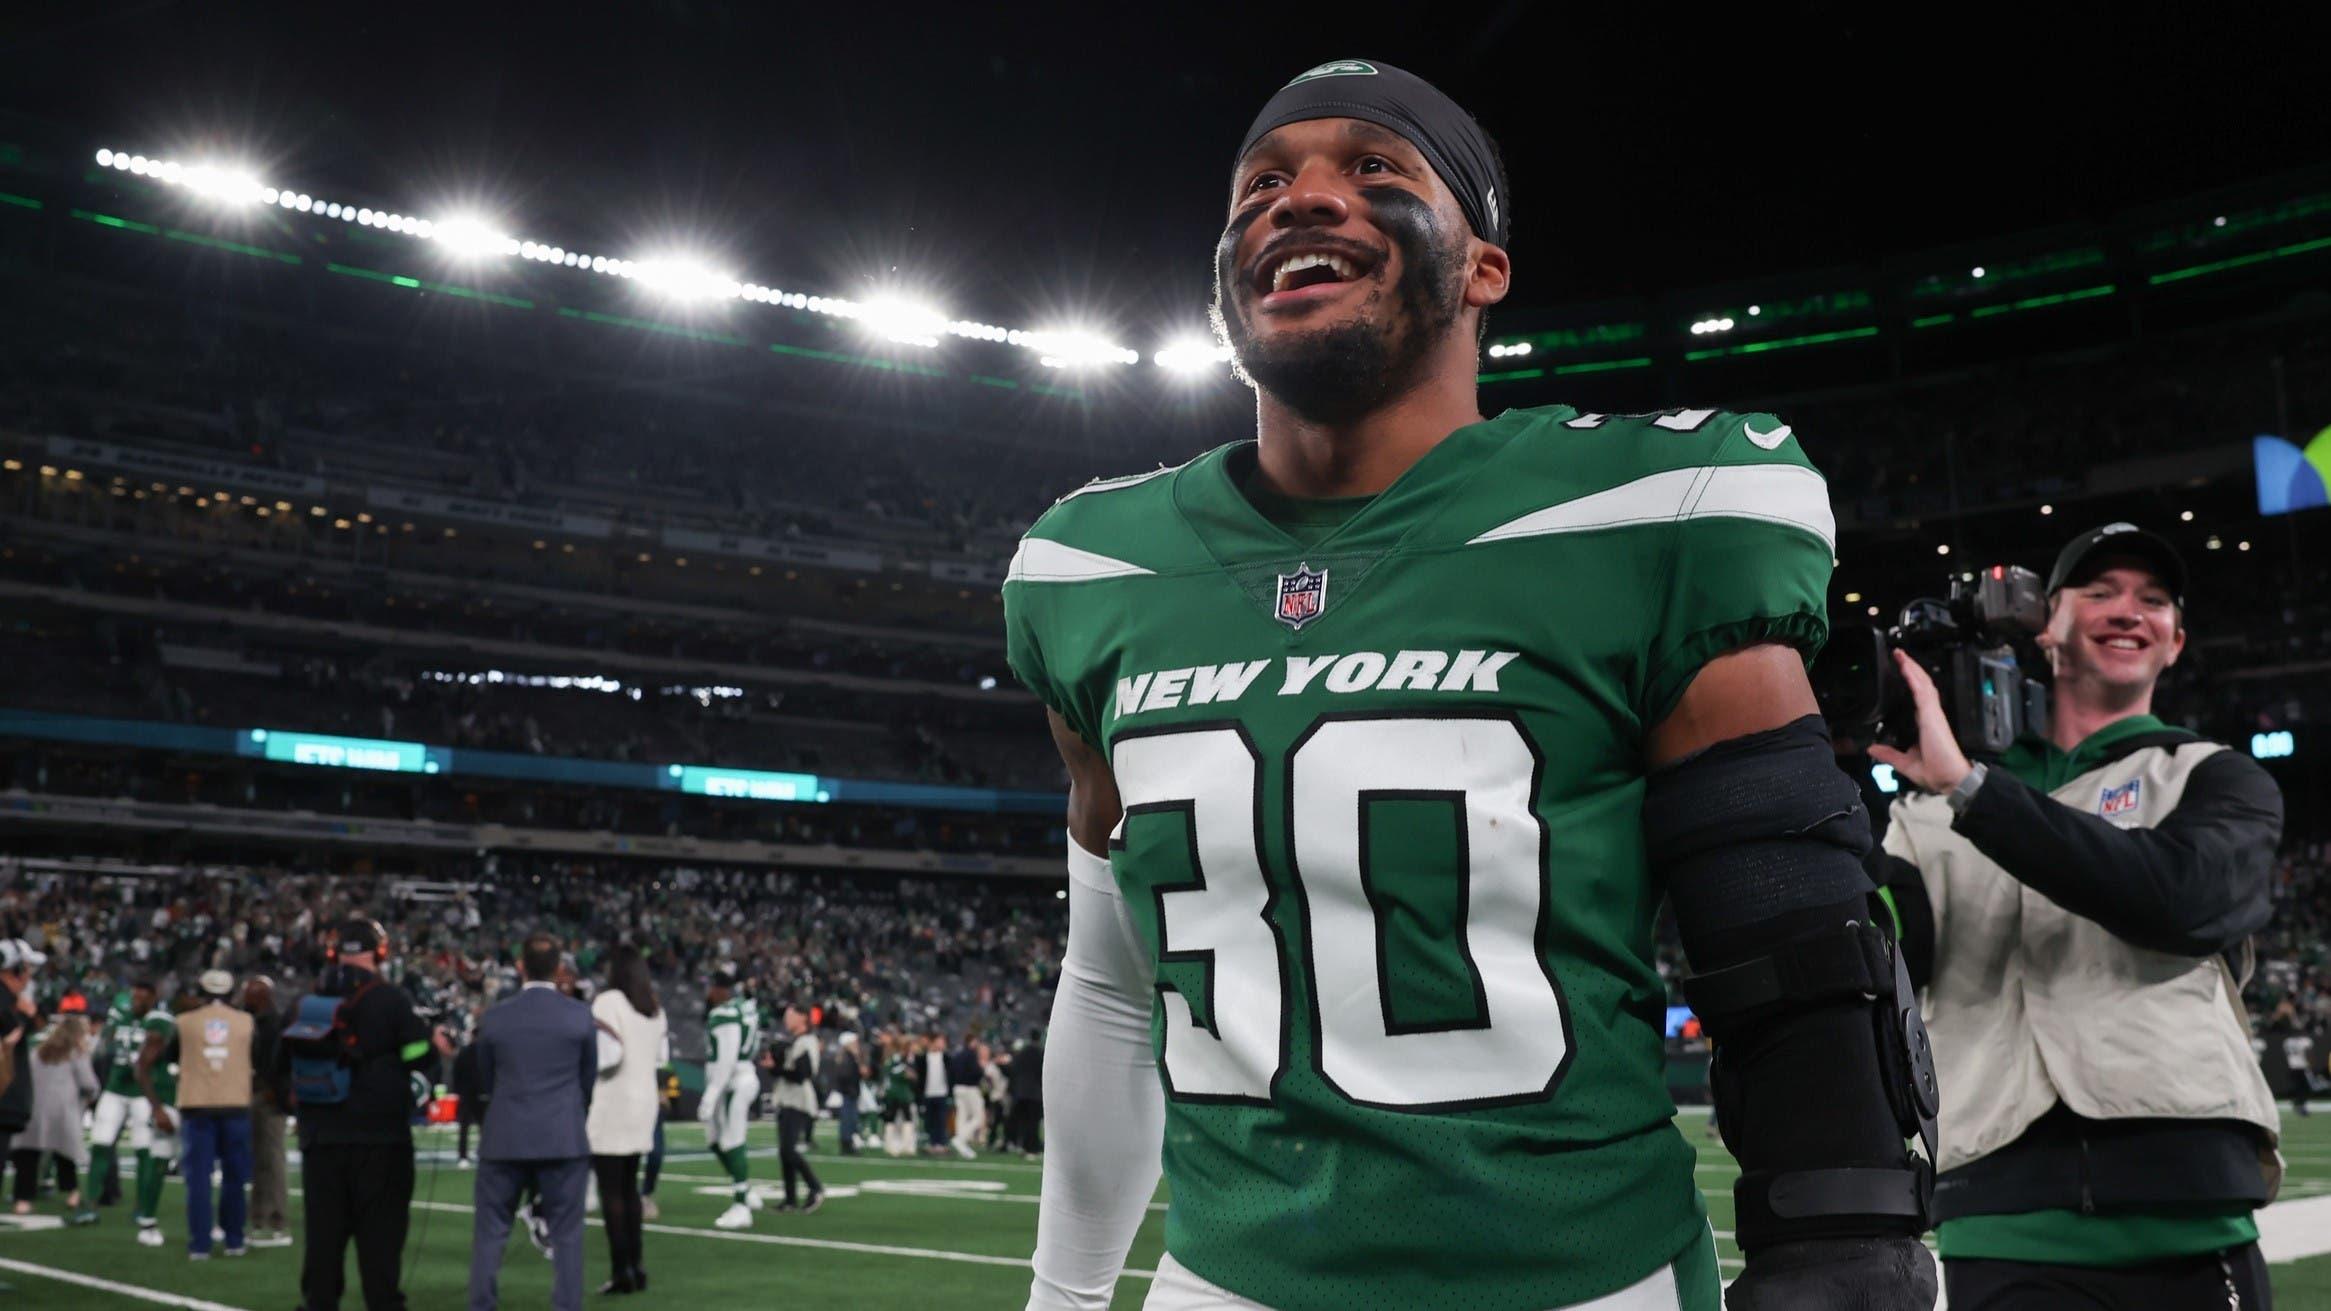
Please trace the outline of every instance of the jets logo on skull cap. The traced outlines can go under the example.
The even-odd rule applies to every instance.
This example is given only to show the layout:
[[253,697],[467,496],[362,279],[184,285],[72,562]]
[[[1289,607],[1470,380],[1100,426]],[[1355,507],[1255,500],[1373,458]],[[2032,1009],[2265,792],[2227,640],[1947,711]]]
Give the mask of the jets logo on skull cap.
[[1286,85],[1290,86],[1323,77],[1376,75],[1378,71],[1374,66],[1364,61],[1354,60],[1339,60],[1322,64],[1300,74]]

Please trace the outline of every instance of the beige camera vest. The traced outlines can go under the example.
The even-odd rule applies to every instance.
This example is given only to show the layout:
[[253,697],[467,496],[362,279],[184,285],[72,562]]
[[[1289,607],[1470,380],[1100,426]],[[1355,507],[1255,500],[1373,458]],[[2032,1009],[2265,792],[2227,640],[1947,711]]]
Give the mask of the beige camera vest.
[[[2159,1117],[2246,1120],[2277,1142],[2280,1118],[2254,1056],[2236,982],[2221,958],[2183,956],[2136,946],[2026,887],[1950,827],[1954,816],[1942,796],[1907,792],[1893,803],[1885,849],[1920,869],[1937,923],[1934,973],[1921,997],[1941,1083],[1938,1170],[1960,1168],[2014,1141],[2060,1100],[2074,1113],[2094,1119]],[[2058,802],[2132,828],[2153,828],[2175,810],[2193,767],[2224,745],[2192,741],[2173,748],[2146,746],[2073,778],[2050,794]]]
[[181,1110],[249,1110],[252,1098],[252,1053],[253,1016],[216,1001],[176,1016],[179,1045],[179,1090],[177,1104]]

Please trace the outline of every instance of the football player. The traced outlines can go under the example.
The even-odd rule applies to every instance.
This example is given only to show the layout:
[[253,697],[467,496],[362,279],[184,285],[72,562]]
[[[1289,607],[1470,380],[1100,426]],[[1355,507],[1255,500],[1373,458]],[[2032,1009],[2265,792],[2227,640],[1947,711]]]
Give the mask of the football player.
[[754,1061],[761,1047],[761,1026],[757,1002],[737,992],[734,974],[716,971],[707,992],[707,1034],[712,1047],[700,1109],[709,1146],[732,1178],[732,1203],[713,1223],[724,1230],[749,1228],[753,1213],[763,1208],[752,1189],[748,1174],[747,1133],[750,1109],[761,1092]]
[[1238,150],[1216,257],[1216,321],[1258,403],[1257,433],[1175,468],[1093,483],[1057,502],[1020,543],[1004,586],[1010,664],[1041,700],[1070,773],[1070,931],[1045,1068],[1049,1140],[1030,1308],[1104,1308],[1162,1169],[1173,1191],[1151,1310],[1457,1307],[1487,1310],[1716,1308],[1720,1285],[1713,1236],[1663,1078],[1663,988],[1653,960],[1653,917],[1672,899],[1696,974],[1687,989],[1717,1045],[1721,1129],[1743,1166],[1733,1227],[1748,1259],[1730,1305],[1798,1311],[1926,1311],[1936,1288],[1923,1231],[1932,1174],[1904,1141],[1931,1123],[1933,1082],[1885,909],[1860,867],[1869,832],[1854,786],[1835,767],[1804,667],[1822,639],[1835,527],[1823,482],[1779,418],[1698,408],[1627,417],[1554,406],[1482,418],[1475,384],[1483,314],[1508,293],[1510,202],[1497,149],[1463,109],[1423,80],[1377,61],[1341,60],[1307,71],[1271,97]]
[[[158,1246],[163,1240],[148,1202],[148,1180],[156,1197],[174,1149],[175,1134],[166,1129],[157,1137],[156,1104],[139,1080],[140,1060],[152,1038],[166,1043],[175,1038],[175,1023],[160,1003],[155,982],[140,978],[125,993],[117,994],[108,1009],[102,1038],[109,1056],[109,1069],[92,1118],[91,1174],[101,1205],[118,1192],[118,1148],[125,1131],[135,1158],[133,1208],[139,1242]],[[169,1075],[166,1065],[157,1077],[167,1086]]]
[[143,1037],[133,1074],[144,1100],[150,1127],[148,1149],[137,1153],[134,1211],[137,1243],[147,1246],[161,1246],[164,1242],[157,1217],[170,1162],[176,1158],[180,1141],[175,1110],[180,1051],[175,1012],[193,1009],[201,1001],[190,988],[177,993],[168,1007],[156,1003],[139,1021]]

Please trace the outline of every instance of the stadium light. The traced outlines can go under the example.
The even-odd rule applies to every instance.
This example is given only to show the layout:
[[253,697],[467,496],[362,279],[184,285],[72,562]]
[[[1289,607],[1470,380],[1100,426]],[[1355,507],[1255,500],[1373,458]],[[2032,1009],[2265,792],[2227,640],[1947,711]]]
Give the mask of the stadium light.
[[521,242],[494,229],[476,215],[458,214],[431,225],[429,236],[457,257],[472,258],[493,255],[517,255]]
[[1140,354],[1094,333],[1071,330],[1021,330],[969,319],[951,320],[924,305],[878,301],[867,304],[746,282],[691,258],[635,259],[585,252],[508,233],[474,215],[456,214],[440,219],[357,205],[271,185],[242,168],[211,164],[192,165],[101,147],[94,153],[97,165],[189,189],[218,202],[263,204],[439,243],[462,257],[510,256],[604,276],[633,280],[678,300],[739,299],[831,317],[860,319],[888,338],[929,347],[948,335],[1030,349],[1049,367],[1139,363]]
[[1532,352],[1534,346],[1529,342],[1522,342],[1494,344],[1489,347],[1487,353],[1490,357],[1495,358],[1526,356]]
[[[663,295],[682,301],[698,301],[738,297],[743,288],[738,281],[695,260],[685,257],[643,261],[633,264],[629,275],[633,280]],[[583,259],[582,267],[588,267],[587,259],[558,247],[543,247],[531,242],[522,244],[536,246],[532,258],[544,262],[578,268],[577,259]]]
[[1197,374],[1229,361],[1231,353],[1229,348],[1207,339],[1192,336],[1180,338],[1153,354],[1153,361],[1157,366],[1178,374]]
[[1021,333],[1025,346],[1038,352],[1041,363],[1048,367],[1071,368],[1104,363],[1133,364],[1140,360],[1137,353],[1090,332],[1072,329]]
[[855,317],[870,330],[890,341],[929,348],[938,346],[941,335],[950,331],[950,322],[946,315],[927,304],[903,296],[884,296],[865,303],[851,306]]

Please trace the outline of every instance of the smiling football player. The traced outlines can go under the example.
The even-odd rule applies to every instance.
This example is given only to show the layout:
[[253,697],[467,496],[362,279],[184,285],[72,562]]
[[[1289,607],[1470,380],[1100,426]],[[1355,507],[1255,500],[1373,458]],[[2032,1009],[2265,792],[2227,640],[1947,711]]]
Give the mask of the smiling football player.
[[1011,666],[1042,700],[1070,774],[1071,927],[1045,1065],[1049,1142],[1030,1308],[1105,1308],[1162,1168],[1172,1192],[1150,1309],[1714,1309],[1721,1289],[1712,1233],[1666,1087],[1654,916],[1671,898],[1696,972],[1687,992],[1716,1041],[1719,1123],[1743,1166],[1734,1229],[1749,1258],[1731,1305],[1811,1311],[1932,1307],[1934,1266],[1923,1246],[1932,1174],[1904,1140],[1931,1126],[1934,1082],[1889,919],[1861,868],[1869,831],[1853,785],[1836,768],[1804,669],[1821,640],[1835,528],[1824,483],[1779,418],[1696,408],[1622,417],[1555,406],[1482,417],[1476,383],[1483,316],[1509,293],[1511,204],[1496,146],[1459,106],[1421,79],[1375,60],[1340,60],[1306,71],[1271,97],[1238,147],[1216,258],[1216,323],[1258,400],[1256,433],[1175,468],[1093,483],[1063,498],[1022,540],[1004,587]]

